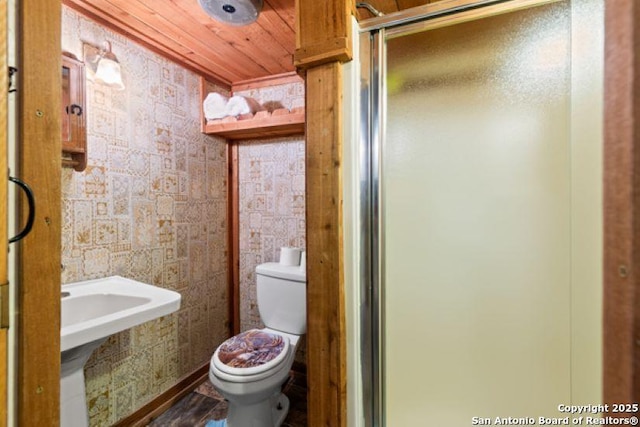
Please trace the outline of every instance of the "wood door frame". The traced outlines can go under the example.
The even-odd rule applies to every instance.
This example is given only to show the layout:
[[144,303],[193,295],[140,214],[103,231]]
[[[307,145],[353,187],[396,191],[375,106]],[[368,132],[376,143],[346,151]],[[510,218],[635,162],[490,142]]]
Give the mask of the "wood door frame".
[[640,4],[635,0],[606,0],[605,5],[605,63],[604,146],[604,254],[603,279],[603,403],[638,403],[640,399],[640,312],[638,308],[640,303],[640,54]]
[[[19,170],[14,172],[33,189],[36,202],[35,219],[32,231],[20,242],[12,246],[12,250],[18,250],[18,333],[18,368],[17,424],[21,426],[59,426],[60,362],[61,209],[61,120],[60,115],[61,91],[61,5],[59,0],[22,0],[18,5],[18,51],[20,55],[18,66],[18,112]],[[27,215],[23,205],[19,215],[23,223]]]
[[[9,380],[8,373],[8,338],[9,316],[8,251],[0,251],[0,356],[0,427],[8,426],[8,384]],[[0,87],[8,88],[8,60],[7,55],[8,41],[7,37],[8,17],[7,3],[4,1],[0,15]],[[5,90],[0,95],[0,151],[7,153],[8,129],[8,94]],[[8,203],[0,204],[0,241],[8,241]],[[7,200],[7,175],[3,173],[0,177],[0,200]],[[0,156],[0,170],[7,170],[7,156]]]

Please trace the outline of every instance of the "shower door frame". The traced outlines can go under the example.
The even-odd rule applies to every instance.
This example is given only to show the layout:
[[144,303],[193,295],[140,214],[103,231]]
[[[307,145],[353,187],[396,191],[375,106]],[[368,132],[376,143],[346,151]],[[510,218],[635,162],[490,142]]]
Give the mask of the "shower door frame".
[[[448,1],[447,0],[360,22],[361,82],[360,93],[359,192],[360,206],[358,227],[360,231],[360,328],[362,399],[362,415],[366,426],[381,427],[385,425],[384,364],[384,300],[383,263],[384,231],[381,218],[380,153],[384,132],[384,121],[386,112],[384,75],[386,66],[385,40],[389,36],[396,36],[508,12],[555,2],[561,0],[512,0]],[[618,342],[620,329],[627,331],[636,330],[635,308],[631,307],[629,317],[614,313],[616,301],[638,294],[638,276],[629,277],[629,288],[621,293],[618,289],[621,275],[607,272],[619,270],[618,258],[611,255],[621,253],[630,265],[632,260],[640,260],[640,251],[620,248],[640,248],[638,236],[627,228],[616,225],[615,214],[604,217],[603,334],[605,338],[603,345],[603,374],[604,402],[640,400],[640,382],[632,380],[636,371],[633,361],[640,359],[638,345],[630,345],[631,335]],[[604,178],[604,212],[623,212],[628,226],[635,219],[634,208],[640,208],[640,196],[632,196],[633,183],[621,176],[632,176],[639,166],[605,161]],[[640,40],[633,19],[624,26],[619,23],[627,16],[640,16],[640,6],[634,9],[632,1],[623,0],[614,5],[606,5],[605,44],[609,56],[616,52],[629,62],[622,60],[610,67],[609,73],[625,73],[616,67],[629,66],[637,56],[632,47],[619,46],[610,33],[617,30],[631,39]],[[640,90],[633,86],[632,80],[605,80],[605,136],[620,133],[620,123],[611,123],[613,118],[630,108],[636,119],[640,116],[639,107],[617,104],[609,94],[630,90],[637,95]],[[613,137],[604,137],[603,148],[605,158],[619,156],[621,151],[633,149],[637,144],[632,137],[640,132],[635,124],[638,120],[632,120],[628,125],[627,139],[616,144]],[[629,384],[620,386],[620,362],[621,358],[626,363],[621,370],[629,379]],[[622,188],[629,191],[627,200],[616,199],[613,193]],[[635,67],[636,81],[640,81],[640,67]],[[632,300],[638,303],[640,295]]]

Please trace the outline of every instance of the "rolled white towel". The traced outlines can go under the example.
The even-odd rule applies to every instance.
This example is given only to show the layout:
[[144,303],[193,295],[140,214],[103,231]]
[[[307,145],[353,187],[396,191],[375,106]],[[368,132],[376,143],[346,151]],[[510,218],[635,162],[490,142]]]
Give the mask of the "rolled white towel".
[[209,120],[220,119],[228,115],[227,112],[227,106],[228,98],[218,93],[212,92],[208,94],[203,103],[203,109],[205,118]]
[[257,101],[252,98],[238,95],[234,95],[228,100],[226,107],[226,114],[230,116],[237,116],[250,113],[253,114],[261,110],[261,106]]

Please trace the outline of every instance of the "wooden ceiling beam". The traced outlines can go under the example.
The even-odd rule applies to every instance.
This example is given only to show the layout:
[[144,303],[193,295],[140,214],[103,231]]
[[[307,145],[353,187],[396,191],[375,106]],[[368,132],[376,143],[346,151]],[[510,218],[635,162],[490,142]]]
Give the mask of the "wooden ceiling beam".
[[330,0],[318,2],[313,6],[308,2],[301,0],[297,0],[296,18],[296,51],[294,57],[294,62],[297,68],[308,68],[336,61],[345,62],[352,59],[351,20],[354,5],[352,1],[342,0]]

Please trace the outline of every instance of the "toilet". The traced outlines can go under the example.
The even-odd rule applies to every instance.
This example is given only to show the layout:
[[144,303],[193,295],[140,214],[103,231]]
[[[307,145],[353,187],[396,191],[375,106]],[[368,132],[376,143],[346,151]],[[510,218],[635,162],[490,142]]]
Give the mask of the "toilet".
[[281,387],[288,377],[292,366],[299,339],[306,331],[306,273],[304,265],[293,265],[289,262],[282,263],[282,256],[280,263],[265,263],[256,267],[257,287],[257,300],[260,316],[265,325],[264,329],[253,329],[241,333],[227,340],[218,347],[212,356],[209,373],[209,379],[218,391],[228,402],[227,427],[277,427],[281,425],[289,410],[289,400],[281,391]]

